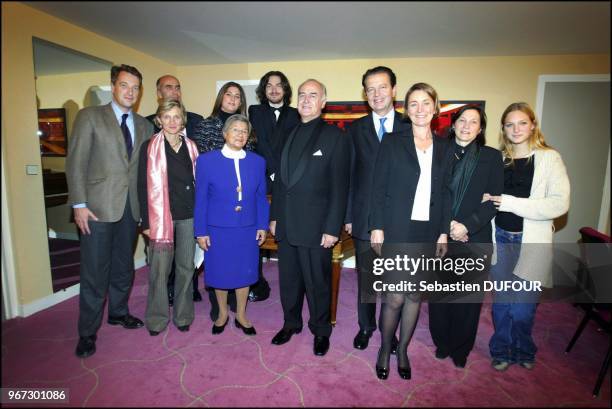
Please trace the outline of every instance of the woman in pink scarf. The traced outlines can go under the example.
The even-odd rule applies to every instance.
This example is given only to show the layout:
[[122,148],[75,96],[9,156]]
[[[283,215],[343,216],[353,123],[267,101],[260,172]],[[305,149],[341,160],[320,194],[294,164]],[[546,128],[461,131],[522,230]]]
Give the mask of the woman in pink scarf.
[[194,252],[195,248],[193,226],[194,194],[194,170],[198,152],[196,144],[185,136],[184,127],[186,120],[186,112],[182,103],[176,100],[165,100],[159,105],[154,123],[163,129],[143,144],[140,153],[138,187],[143,232],[150,240],[148,257],[150,266],[148,295],[145,319],[145,324],[151,336],[155,336],[165,329],[169,320],[169,308],[167,290],[167,283],[173,259],[175,263],[175,293],[173,309],[173,323],[182,332],[188,331],[194,317],[192,278],[194,267]]

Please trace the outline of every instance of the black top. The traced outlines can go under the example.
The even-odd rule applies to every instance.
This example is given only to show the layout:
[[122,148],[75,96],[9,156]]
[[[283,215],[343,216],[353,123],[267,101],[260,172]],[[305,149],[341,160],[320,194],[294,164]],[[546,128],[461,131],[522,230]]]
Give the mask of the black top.
[[[410,220],[410,212],[413,206],[417,187],[421,172],[411,126],[402,131],[387,133],[382,140],[377,156],[374,169],[372,191],[370,198],[369,230],[380,229],[384,230],[385,243],[406,243],[409,238]],[[430,210],[429,219],[431,228],[430,235],[430,242],[435,242],[441,233],[448,234],[450,229],[451,205],[451,193],[449,188],[450,168],[451,162],[448,158],[449,153],[449,140],[433,136],[433,154],[431,172]]]
[[[471,176],[457,213],[453,219],[463,224],[468,230],[469,243],[490,243],[492,239],[490,220],[497,215],[497,210],[492,201],[482,202],[482,197],[485,192],[495,196],[501,195],[503,188],[504,167],[501,152],[496,149],[486,146],[480,146],[477,164]],[[455,164],[465,155],[467,147],[463,148],[454,142],[454,148],[451,153],[451,162]],[[453,241],[449,236],[449,242]]]
[[[186,144],[183,142],[178,152],[174,151],[166,139],[165,141],[165,150],[167,165],[169,198],[171,214],[173,220],[183,220],[193,218],[195,195],[194,186],[193,167]],[[147,153],[148,147],[150,141],[143,143],[140,154],[138,181],[138,191],[143,229],[149,229],[147,183],[147,167],[148,157]]]
[[231,114],[226,112],[220,109],[218,117],[224,125],[228,118],[237,113]]
[[266,172],[268,183],[268,187],[270,190],[272,181],[269,176],[277,173],[279,168],[281,151],[285,140],[291,131],[300,121],[299,114],[295,108],[285,105],[282,106],[280,115],[277,122],[274,109],[267,103],[256,105],[251,105],[248,110],[249,116],[256,138],[256,152],[266,159]]
[[312,136],[316,124],[323,119],[318,118],[305,123],[299,123],[295,136],[289,148],[288,163],[288,173],[290,177],[292,175],[302,154],[305,147]]
[[[524,198],[529,198],[534,174],[534,160],[532,156],[531,158],[514,159],[514,165],[507,165],[504,169],[504,189],[503,193],[517,197]],[[514,232],[523,232],[523,218],[513,213],[500,211],[496,218],[496,225],[504,230]]]

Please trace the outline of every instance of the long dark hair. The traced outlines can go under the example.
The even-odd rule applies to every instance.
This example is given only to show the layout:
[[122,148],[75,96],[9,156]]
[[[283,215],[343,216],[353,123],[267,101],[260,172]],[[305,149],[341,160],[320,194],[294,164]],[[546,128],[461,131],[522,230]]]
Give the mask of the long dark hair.
[[283,98],[284,105],[290,105],[291,100],[292,96],[292,89],[286,76],[282,72],[278,71],[269,71],[261,78],[259,83],[256,89],[256,95],[261,104],[265,104],[268,100],[265,93],[267,84],[271,76],[277,76],[281,79],[281,84],[284,93]]
[[468,105],[463,106],[451,116],[451,127],[447,136],[450,139],[455,139],[456,136],[454,124],[461,116],[465,111],[469,110],[473,110],[479,113],[480,120],[480,131],[476,137],[475,142],[480,146],[484,146],[486,143],[486,139],[485,135],[486,131],[487,118],[485,113],[481,106],[475,105]]
[[230,87],[235,87],[239,90],[240,94],[241,102],[239,107],[236,113],[243,114],[241,115],[247,116],[246,99],[245,93],[242,86],[235,82],[231,81],[224,84],[221,88],[218,93],[210,116],[214,117],[218,117],[221,110],[222,101],[224,95]]

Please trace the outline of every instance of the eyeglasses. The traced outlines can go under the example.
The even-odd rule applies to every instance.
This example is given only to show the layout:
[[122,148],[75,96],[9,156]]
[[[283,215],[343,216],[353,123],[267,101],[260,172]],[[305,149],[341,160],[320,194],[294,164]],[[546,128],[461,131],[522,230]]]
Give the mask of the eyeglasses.
[[231,131],[236,134],[248,135],[248,133],[249,133],[247,129],[244,129],[232,128]]

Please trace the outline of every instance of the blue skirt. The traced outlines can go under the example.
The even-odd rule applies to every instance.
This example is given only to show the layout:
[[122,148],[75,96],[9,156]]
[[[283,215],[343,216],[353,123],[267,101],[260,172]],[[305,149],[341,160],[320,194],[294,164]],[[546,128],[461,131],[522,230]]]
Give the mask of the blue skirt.
[[221,289],[235,289],[249,286],[258,281],[259,248],[256,238],[257,229],[255,225],[246,227],[221,227],[209,226],[209,230],[211,245],[205,255],[204,284],[210,287]]

